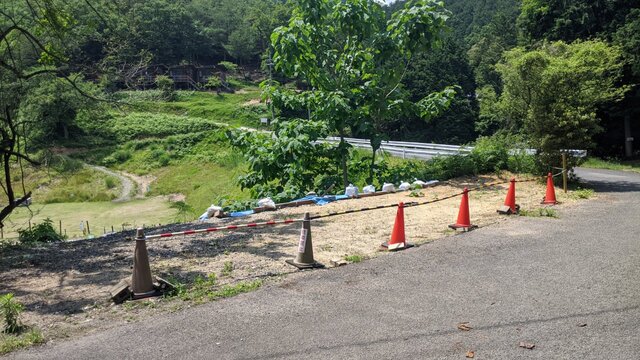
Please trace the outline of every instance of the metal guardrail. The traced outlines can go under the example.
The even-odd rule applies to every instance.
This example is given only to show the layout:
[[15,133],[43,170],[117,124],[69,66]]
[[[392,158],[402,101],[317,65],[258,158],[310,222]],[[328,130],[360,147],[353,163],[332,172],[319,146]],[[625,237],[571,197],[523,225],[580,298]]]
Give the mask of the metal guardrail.
[[[389,141],[383,141],[381,145],[380,150],[394,156],[405,158],[427,160],[437,156],[468,155],[473,149],[473,147],[452,145],[414,142]],[[368,139],[348,138],[344,140],[355,147],[372,150]],[[567,150],[568,153],[575,157],[586,157],[587,150]],[[330,137],[325,140],[330,143],[338,143],[341,139],[337,137]],[[535,149],[522,149],[528,154],[535,154]]]
[[[467,147],[452,145],[412,142],[383,141],[381,145],[380,150],[385,152],[391,155],[406,158],[427,160],[437,156],[465,155],[471,152],[472,147]],[[344,138],[348,143],[355,147],[372,150],[368,139]],[[330,137],[325,140],[331,143],[337,143],[341,140],[336,137]]]

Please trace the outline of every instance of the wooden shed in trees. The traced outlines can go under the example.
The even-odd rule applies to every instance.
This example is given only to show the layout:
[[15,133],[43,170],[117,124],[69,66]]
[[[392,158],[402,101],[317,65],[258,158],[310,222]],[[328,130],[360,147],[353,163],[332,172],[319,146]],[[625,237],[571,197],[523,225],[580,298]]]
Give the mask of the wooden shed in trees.
[[125,81],[127,86],[133,86],[144,89],[155,86],[155,83],[157,76],[166,75],[168,70],[167,66],[160,64],[156,64],[154,65],[150,65],[136,72],[130,80]]
[[216,67],[212,65],[207,65],[209,66],[201,66],[196,68],[197,72],[197,82],[202,85],[206,84],[211,76],[217,76],[217,71]]
[[169,76],[174,82],[176,88],[189,88],[198,87],[197,78],[197,71],[195,65],[177,65],[169,68]]

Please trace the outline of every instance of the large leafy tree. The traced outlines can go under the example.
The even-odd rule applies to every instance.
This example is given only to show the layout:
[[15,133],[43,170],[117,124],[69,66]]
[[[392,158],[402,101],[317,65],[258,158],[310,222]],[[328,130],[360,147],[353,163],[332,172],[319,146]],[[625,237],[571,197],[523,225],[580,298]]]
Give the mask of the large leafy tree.
[[24,129],[30,126],[31,119],[19,117],[19,109],[30,84],[42,77],[53,76],[61,76],[68,84],[77,87],[72,77],[65,71],[66,57],[64,51],[67,42],[66,37],[73,21],[64,5],[60,2],[53,0],[45,0],[34,3],[15,0],[1,3],[0,12],[0,157],[2,165],[2,174],[0,185],[4,192],[4,204],[0,212],[0,227],[5,218],[18,206],[27,200],[31,194],[24,186],[18,191],[14,174],[21,171],[24,164],[39,164],[29,156]]
[[[373,0],[356,0],[347,2],[336,0],[300,0],[288,25],[276,29],[272,35],[273,59],[277,70],[292,78],[298,78],[306,84],[306,89],[294,90],[283,87],[273,87],[271,82],[265,87],[276,103],[290,110],[308,110],[308,121],[318,121],[324,124],[327,133],[318,135],[337,135],[341,141],[335,150],[340,166],[343,185],[349,183],[347,162],[349,157],[349,146],[344,140],[348,135],[356,133],[368,138],[374,151],[371,162],[371,170],[375,163],[375,153],[385,136],[385,124],[396,117],[408,113],[417,113],[427,119],[447,107],[456,92],[450,88],[428,95],[416,102],[411,101],[401,82],[408,70],[416,52],[434,47],[439,41],[449,14],[440,3],[424,0],[407,2],[404,8],[396,12],[388,19],[381,5]],[[305,121],[298,119],[287,119],[294,122]]]
[[568,44],[561,42],[547,43],[538,49],[529,51],[523,48],[516,48],[506,53],[504,62],[497,67],[504,82],[504,89],[499,104],[506,122],[504,126],[514,131],[520,131],[529,137],[532,146],[544,153],[552,154],[564,149],[591,149],[594,145],[593,136],[601,130],[596,108],[601,104],[621,100],[628,87],[617,87],[617,82],[621,75],[622,66],[620,49],[605,42],[593,40]]
[[570,42],[579,39],[600,39],[620,46],[623,51],[623,59],[625,63],[625,71],[619,82],[619,86],[631,86],[631,90],[627,92],[623,101],[615,103],[604,103],[599,106],[598,112],[602,119],[603,133],[597,137],[598,145],[595,153],[608,156],[621,154],[626,138],[635,136],[637,140],[639,132],[640,105],[640,73],[637,69],[637,59],[639,36],[635,29],[640,21],[640,2],[633,0],[524,0],[518,22],[520,40],[522,44],[530,46],[549,41],[559,40]]

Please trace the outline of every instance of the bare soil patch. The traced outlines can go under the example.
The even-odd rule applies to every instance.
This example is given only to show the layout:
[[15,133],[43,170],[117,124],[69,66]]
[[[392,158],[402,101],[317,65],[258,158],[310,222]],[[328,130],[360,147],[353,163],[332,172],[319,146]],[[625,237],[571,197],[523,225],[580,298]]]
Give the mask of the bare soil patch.
[[261,100],[259,99],[252,99],[242,104],[242,106],[246,107],[251,106],[259,106],[261,104]]
[[[57,339],[112,327],[123,323],[194,305],[178,299],[165,299],[114,306],[108,300],[108,288],[122,279],[131,276],[134,242],[122,237],[56,244],[29,249],[4,249],[0,254],[0,293],[13,292],[26,307],[24,322],[42,329],[47,339]],[[264,228],[241,229],[235,232],[215,233],[193,236],[184,236],[148,241],[152,274],[166,277],[173,276],[187,282],[199,275],[216,274],[223,285],[245,280],[297,272],[283,261],[293,258],[297,250],[301,224]],[[377,251],[380,244],[389,239],[396,212],[394,208],[356,213],[312,221],[312,235],[315,259],[328,266],[331,260],[350,255],[359,255],[370,258],[386,254]],[[447,226],[456,220],[460,198],[456,198],[424,206],[405,208],[406,233],[408,241],[418,245],[454,234]],[[306,211],[314,214],[387,204],[416,201],[406,192],[375,197],[341,201],[322,206],[304,206],[257,214],[250,217],[234,219],[215,219],[205,226],[217,226],[289,218],[300,219]],[[497,215],[496,210],[504,201],[508,184],[502,184],[470,193],[470,210],[472,223],[483,227],[499,221],[508,221],[508,217]],[[441,198],[460,191],[465,186],[470,187],[499,180],[496,176],[483,176],[478,178],[461,178],[422,191],[424,195],[420,200]],[[543,182],[517,183],[517,201],[524,210],[538,209],[545,190]],[[564,203],[557,208],[572,207],[576,200],[558,190],[557,198]],[[233,270],[230,275],[223,275],[224,262],[232,262]]]

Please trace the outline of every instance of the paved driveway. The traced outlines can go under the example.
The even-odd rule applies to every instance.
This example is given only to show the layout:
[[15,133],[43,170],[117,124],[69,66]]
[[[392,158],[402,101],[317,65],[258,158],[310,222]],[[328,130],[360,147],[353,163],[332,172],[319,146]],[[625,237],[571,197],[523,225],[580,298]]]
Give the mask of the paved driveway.
[[[640,359],[640,174],[579,169],[578,174],[595,185],[600,192],[599,199],[562,210],[560,219],[514,218],[502,223],[398,253],[338,269],[299,274],[279,284],[251,293],[193,308],[182,312],[70,341],[12,354],[11,359],[102,359],[106,358],[241,359],[464,359],[467,351],[475,351],[475,359]],[[519,347],[520,341],[536,345],[532,351]],[[467,322],[470,331],[460,331],[457,325]]]

